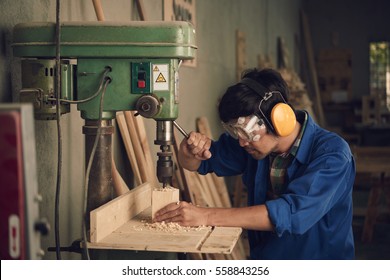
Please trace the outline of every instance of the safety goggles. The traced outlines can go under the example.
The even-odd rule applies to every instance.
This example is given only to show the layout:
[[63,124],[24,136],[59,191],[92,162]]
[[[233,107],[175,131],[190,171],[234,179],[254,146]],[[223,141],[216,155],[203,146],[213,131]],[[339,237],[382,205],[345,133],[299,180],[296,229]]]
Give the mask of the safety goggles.
[[239,138],[246,141],[250,142],[255,141],[259,141],[262,135],[266,134],[266,127],[263,120],[256,115],[252,115],[247,117],[240,117],[235,121],[226,123],[222,122],[224,128],[233,138],[237,139]]

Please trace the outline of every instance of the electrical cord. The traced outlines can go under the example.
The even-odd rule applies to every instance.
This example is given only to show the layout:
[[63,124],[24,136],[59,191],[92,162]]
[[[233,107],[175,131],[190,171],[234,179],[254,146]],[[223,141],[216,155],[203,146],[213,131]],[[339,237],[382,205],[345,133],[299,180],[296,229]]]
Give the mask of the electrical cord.
[[84,245],[83,247],[84,249],[85,256],[89,261],[90,259],[88,247],[87,241],[87,227],[86,223],[87,207],[88,190],[89,182],[89,177],[92,165],[95,155],[98,143],[100,139],[101,134],[102,120],[103,105],[103,101],[107,86],[111,81],[110,77],[107,76],[103,78],[105,81],[102,93],[100,97],[99,116],[98,123],[98,127],[93,147],[89,158],[86,172],[85,177],[84,194],[84,198],[83,221],[83,239]]
[[55,35],[56,43],[56,89],[57,96],[56,101],[56,113],[57,133],[58,137],[57,142],[58,146],[57,175],[56,187],[55,198],[55,211],[54,215],[55,231],[55,238],[56,256],[58,260],[62,260],[60,246],[59,223],[60,223],[59,218],[60,199],[61,181],[62,173],[61,175],[62,163],[62,140],[60,118],[61,117],[60,110],[60,106],[61,86],[60,82],[61,80],[60,57],[60,36],[61,32],[60,15],[60,0],[56,0],[56,31]]
[[[74,100],[60,99],[59,101],[63,103],[75,104],[79,104],[87,102],[93,99],[98,96],[102,89],[104,81],[107,76],[108,72],[109,72],[113,69],[109,66],[107,66],[105,70],[99,83],[99,87],[97,91],[94,94],[89,97],[85,99],[79,100]],[[57,101],[57,98],[49,98],[46,100],[51,101]]]
[[83,224],[84,232],[84,245],[87,259],[90,259],[87,244],[87,236],[85,220],[87,204],[87,197],[90,171],[101,133],[101,129],[103,105],[103,100],[107,85],[111,82],[111,78],[106,75],[113,69],[109,66],[107,66],[103,74],[97,91],[91,96],[85,99],[76,101],[61,99],[61,58],[60,51],[61,43],[60,39],[61,37],[60,8],[60,0],[56,0],[56,25],[55,23],[56,30],[55,34],[56,50],[56,98],[47,98],[51,101],[56,101],[56,109],[57,137],[58,154],[57,167],[57,175],[55,197],[54,224],[55,222],[55,248],[57,261],[62,259],[61,252],[59,228],[60,220],[59,218],[60,202],[61,180],[62,176],[62,146],[61,123],[60,121],[61,117],[60,108],[61,102],[65,103],[76,104],[83,103],[91,100],[98,96],[102,90],[102,93],[100,99],[98,130],[92,151],[89,159],[85,182],[85,188]]

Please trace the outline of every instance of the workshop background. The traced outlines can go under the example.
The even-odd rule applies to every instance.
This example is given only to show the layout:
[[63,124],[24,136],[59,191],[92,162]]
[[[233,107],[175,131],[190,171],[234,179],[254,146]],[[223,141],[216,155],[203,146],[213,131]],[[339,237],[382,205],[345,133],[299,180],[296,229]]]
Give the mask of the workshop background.
[[[214,138],[223,131],[216,110],[218,101],[226,88],[237,81],[240,71],[249,68],[270,66],[281,70],[293,89],[295,106],[310,110],[322,125],[341,134],[360,153],[356,160],[368,159],[363,165],[374,165],[378,157],[389,156],[390,126],[390,30],[390,2],[386,0],[326,0],[192,0],[196,33],[197,56],[192,65],[183,65],[179,72],[180,101],[178,123],[187,131],[196,130],[196,118],[207,117]],[[390,197],[389,168],[366,172],[359,170],[354,193],[355,208],[354,225],[357,259],[390,259]],[[81,131],[84,121],[73,104],[70,113],[62,116],[63,154],[62,183],[60,209],[60,233],[62,246],[68,246],[82,237],[82,216],[84,173],[84,136]],[[13,40],[12,29],[17,23],[37,21],[55,21],[56,0],[0,0],[0,103],[10,103],[18,100],[18,93],[21,87],[20,58],[13,57],[11,45]],[[39,208],[40,216],[46,217],[50,225],[54,226],[54,207],[57,173],[57,127],[55,121],[35,121],[36,165],[38,186],[42,199]],[[136,0],[101,0],[105,21],[122,21],[141,20]],[[61,21],[97,21],[96,15],[92,1],[62,0],[61,5]],[[134,187],[133,176],[117,129],[114,138],[114,156],[118,170],[130,188]],[[177,258],[176,254],[151,252],[107,252],[106,258],[150,259]],[[142,0],[145,21],[163,20],[163,0]],[[52,230],[48,235],[41,237],[41,246],[45,252],[43,259],[56,259],[56,254],[46,249],[55,245],[54,234]],[[146,130],[154,158],[159,148],[152,143],[155,137],[155,124],[153,120],[145,120]],[[234,200],[235,184],[234,178],[226,178],[230,197]],[[385,58],[374,64],[375,58],[374,47],[381,48]],[[62,252],[63,259],[80,259],[81,254]],[[364,226],[370,227],[371,232],[365,240],[363,234]],[[385,72],[384,80],[376,77]],[[368,205],[374,208],[367,212]],[[384,84],[384,91],[379,87]]]

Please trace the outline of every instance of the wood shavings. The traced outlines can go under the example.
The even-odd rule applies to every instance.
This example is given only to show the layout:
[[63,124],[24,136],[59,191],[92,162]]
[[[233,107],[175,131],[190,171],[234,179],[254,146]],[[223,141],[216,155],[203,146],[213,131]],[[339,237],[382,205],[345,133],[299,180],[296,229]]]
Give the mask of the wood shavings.
[[163,232],[175,234],[175,233],[192,232],[196,232],[206,228],[206,226],[190,227],[186,227],[182,226],[177,223],[173,223],[157,222],[152,223],[152,222],[145,220],[141,220],[141,225],[137,225],[132,228],[137,231],[146,231],[159,232]]
[[158,191],[165,192],[176,190],[174,189],[177,189],[171,186],[165,186],[167,187],[158,186],[160,187],[156,187],[155,186],[154,191]]

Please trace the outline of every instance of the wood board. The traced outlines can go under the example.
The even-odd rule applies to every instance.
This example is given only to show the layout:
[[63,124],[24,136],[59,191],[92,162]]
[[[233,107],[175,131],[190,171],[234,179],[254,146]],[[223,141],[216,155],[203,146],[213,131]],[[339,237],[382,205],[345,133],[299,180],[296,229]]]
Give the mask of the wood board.
[[[115,199],[96,209],[91,212],[91,242],[88,243],[88,248],[93,249],[143,250],[148,251],[182,252],[187,253],[211,253],[230,254],[239,239],[242,229],[234,227],[213,227],[209,226],[195,227],[181,227],[173,224],[173,227],[167,228],[164,224],[155,224],[151,223],[151,187],[149,183],[146,183]],[[136,211],[128,211],[135,208],[131,204],[137,204]],[[157,227],[162,225],[162,229]]]

